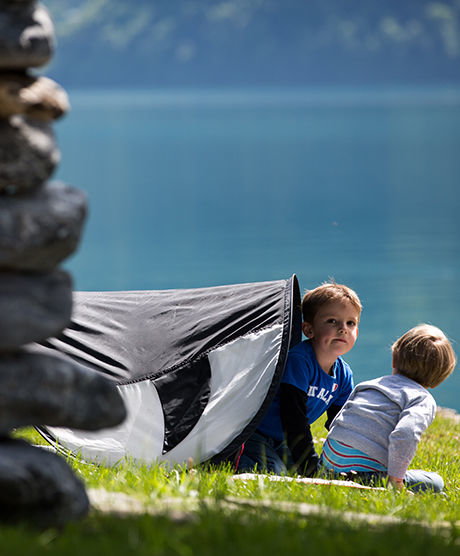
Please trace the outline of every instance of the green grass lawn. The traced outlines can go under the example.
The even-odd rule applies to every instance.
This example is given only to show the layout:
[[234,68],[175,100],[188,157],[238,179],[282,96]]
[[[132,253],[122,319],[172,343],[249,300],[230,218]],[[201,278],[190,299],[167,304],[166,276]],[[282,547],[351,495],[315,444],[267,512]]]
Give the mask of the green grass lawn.
[[[439,415],[423,437],[411,467],[438,471],[446,482],[445,495],[422,493],[414,495],[407,492],[363,490],[333,486],[278,483],[261,480],[244,482],[231,480],[231,470],[222,468],[189,470],[183,467],[141,466],[128,461],[111,468],[99,467],[69,460],[76,473],[82,478],[89,489],[104,489],[129,494],[144,503],[146,510],[154,508],[155,514],[122,516],[93,511],[88,517],[61,530],[35,531],[24,525],[14,527],[5,526],[0,529],[3,554],[111,554],[168,555],[303,554],[315,552],[319,554],[426,555],[460,555],[460,424]],[[305,503],[319,507],[320,511],[309,515],[302,515],[297,511],[280,511],[277,506],[282,502]],[[350,512],[398,518],[395,523],[380,522],[374,518],[369,521],[349,518]],[[167,512],[164,505],[172,499],[184,505],[184,511],[179,516]],[[314,432],[319,448],[325,432],[321,423],[315,425]],[[18,433],[34,443],[42,440],[33,430]],[[188,503],[193,503],[193,511],[187,511]]]

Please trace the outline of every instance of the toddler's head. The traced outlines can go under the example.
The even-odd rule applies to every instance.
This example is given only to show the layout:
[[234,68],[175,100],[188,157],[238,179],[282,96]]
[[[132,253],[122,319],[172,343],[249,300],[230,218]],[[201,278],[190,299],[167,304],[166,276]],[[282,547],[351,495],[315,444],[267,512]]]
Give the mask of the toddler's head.
[[393,366],[397,373],[412,379],[423,386],[429,388],[434,388],[446,379],[454,370],[456,363],[456,357],[450,342],[443,332],[437,327],[426,324],[421,324],[411,329],[398,339],[392,346]]

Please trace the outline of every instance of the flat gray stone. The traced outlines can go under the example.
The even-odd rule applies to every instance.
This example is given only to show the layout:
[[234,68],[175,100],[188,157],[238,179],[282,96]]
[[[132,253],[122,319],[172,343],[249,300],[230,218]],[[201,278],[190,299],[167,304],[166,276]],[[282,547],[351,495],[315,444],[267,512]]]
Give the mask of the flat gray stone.
[[49,337],[59,334],[70,322],[72,307],[72,278],[66,271],[58,270],[50,273],[42,274],[27,274],[8,272],[0,273],[0,351],[13,350],[25,344],[41,341]]
[[0,118],[7,118],[12,115],[21,114],[26,116],[44,121],[49,121],[57,119],[61,117],[69,111],[70,106],[67,94],[63,88],[51,79],[43,76],[33,76],[29,75],[25,72],[4,72],[0,74]]
[[30,190],[37,187],[46,181],[52,174],[60,159],[60,153],[56,143],[52,126],[48,123],[29,119],[18,115],[5,119],[0,119],[0,192],[18,193]]
[[64,427],[91,431],[118,425],[123,422],[126,416],[126,409],[122,398],[114,381],[61,355],[45,353],[39,347],[0,356],[0,435],[8,433],[11,429],[26,426],[47,426]]
[[39,527],[61,526],[70,521],[78,519],[86,515],[89,510],[89,500],[82,481],[76,477],[64,459],[57,455],[33,446],[21,440],[2,438],[0,442],[0,521],[9,523],[26,522]]
[[20,2],[16,0],[12,2],[1,2],[0,7],[0,69],[22,69],[42,66],[50,61],[54,53],[55,43],[54,26],[47,10],[43,5],[33,2]]
[[87,202],[85,194],[80,190],[64,184],[56,183],[46,183],[29,193],[20,195],[0,195],[0,270],[34,271],[45,272],[53,270],[58,264],[74,252],[79,242],[87,210]]

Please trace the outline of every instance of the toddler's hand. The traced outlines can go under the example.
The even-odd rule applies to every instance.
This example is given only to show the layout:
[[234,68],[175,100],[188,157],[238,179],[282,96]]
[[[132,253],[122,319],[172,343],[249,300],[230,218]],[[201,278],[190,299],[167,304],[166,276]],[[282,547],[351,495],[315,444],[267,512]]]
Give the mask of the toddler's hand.
[[404,484],[403,479],[391,476],[388,476],[389,480],[389,484],[394,488],[398,490],[403,490],[404,488]]

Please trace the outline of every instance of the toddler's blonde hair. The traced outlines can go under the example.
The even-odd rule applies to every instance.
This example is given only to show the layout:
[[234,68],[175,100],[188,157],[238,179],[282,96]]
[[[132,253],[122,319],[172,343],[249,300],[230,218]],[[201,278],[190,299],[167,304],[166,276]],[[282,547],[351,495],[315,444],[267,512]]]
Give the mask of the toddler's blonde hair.
[[420,324],[407,332],[392,345],[393,365],[397,372],[412,379],[425,387],[434,388],[446,379],[454,370],[456,363],[456,357],[450,342],[444,333],[437,327],[427,324]]

